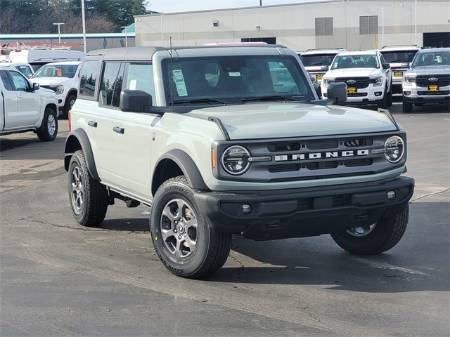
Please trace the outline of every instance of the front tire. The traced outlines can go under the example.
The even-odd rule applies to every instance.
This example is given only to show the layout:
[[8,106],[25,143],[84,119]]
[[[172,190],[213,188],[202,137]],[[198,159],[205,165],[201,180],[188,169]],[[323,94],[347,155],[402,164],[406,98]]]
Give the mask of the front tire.
[[69,94],[67,98],[64,106],[62,110],[62,116],[63,118],[67,118],[68,116],[68,114],[75,102],[77,98],[78,97],[74,94]]
[[155,250],[162,263],[169,271],[178,276],[197,279],[207,277],[223,266],[229,254],[231,243],[231,234],[219,232],[204,218],[195,202],[193,191],[190,187],[187,180],[183,175],[170,179],[163,183],[156,192],[152,205],[150,220],[150,230]]
[[56,138],[58,131],[58,123],[57,114],[54,108],[48,106],[45,110],[41,125],[36,131],[38,138],[42,141],[52,141]]
[[408,204],[397,207],[387,210],[380,220],[373,224],[355,227],[344,231],[333,233],[331,235],[335,242],[342,248],[352,254],[367,255],[375,255],[380,254],[394,247],[401,239],[407,227],[409,211],[409,207]]
[[92,178],[88,170],[86,161],[82,151],[78,149],[72,156],[70,161],[67,181],[68,185],[69,198],[71,203],[72,212],[74,217],[79,224],[83,226],[98,226],[104,219],[107,211],[108,203],[108,195],[105,187],[98,181]]

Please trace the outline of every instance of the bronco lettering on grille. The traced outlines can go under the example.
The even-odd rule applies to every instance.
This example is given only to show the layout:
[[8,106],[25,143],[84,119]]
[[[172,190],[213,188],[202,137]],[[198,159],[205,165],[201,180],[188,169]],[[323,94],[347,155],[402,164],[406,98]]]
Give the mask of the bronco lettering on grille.
[[338,158],[357,157],[366,156],[370,154],[370,149],[359,149],[357,150],[330,151],[322,152],[306,153],[288,154],[278,155],[274,156],[274,160],[278,162],[285,161],[295,161],[310,160],[325,159]]

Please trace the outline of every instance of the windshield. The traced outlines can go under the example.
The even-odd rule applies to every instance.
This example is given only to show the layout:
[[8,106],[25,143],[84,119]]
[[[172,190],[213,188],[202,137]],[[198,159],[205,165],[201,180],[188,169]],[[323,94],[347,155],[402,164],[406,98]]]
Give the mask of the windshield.
[[427,66],[449,66],[450,64],[450,51],[438,51],[434,52],[426,52],[418,53],[414,59],[412,66],[414,67]]
[[27,77],[31,77],[33,74],[29,66],[25,65],[17,65],[16,68],[19,71]]
[[305,67],[314,66],[329,66],[332,62],[336,54],[315,54],[313,55],[301,55],[301,59],[303,64]]
[[414,57],[417,52],[416,50],[408,50],[410,51],[404,50],[406,51],[389,51],[381,52],[385,59],[387,63],[411,63]]
[[279,56],[230,56],[187,58],[166,59],[163,63],[163,69],[167,90],[167,102],[175,104],[200,103],[237,103],[251,100],[266,99],[292,99],[309,101],[315,99],[308,82],[305,77],[296,58],[289,56]]
[[41,77],[60,77],[73,78],[75,75],[78,65],[44,65],[36,72],[34,77],[38,78]]
[[337,55],[333,62],[331,68],[334,69],[359,68],[379,68],[378,63],[376,55]]

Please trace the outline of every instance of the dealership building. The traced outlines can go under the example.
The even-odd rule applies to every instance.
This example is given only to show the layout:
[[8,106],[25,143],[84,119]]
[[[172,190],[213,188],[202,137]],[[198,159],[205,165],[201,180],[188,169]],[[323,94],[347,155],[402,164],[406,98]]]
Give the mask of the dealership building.
[[405,45],[414,44],[425,47],[450,46],[450,0],[325,0],[323,1],[308,1],[295,4],[188,12],[144,15],[135,17],[136,36],[135,41],[137,46],[163,45],[168,47],[170,38],[173,45],[198,45],[208,43],[246,42],[261,41],[285,45],[296,50],[323,48],[345,48],[349,50],[375,49],[387,45]]

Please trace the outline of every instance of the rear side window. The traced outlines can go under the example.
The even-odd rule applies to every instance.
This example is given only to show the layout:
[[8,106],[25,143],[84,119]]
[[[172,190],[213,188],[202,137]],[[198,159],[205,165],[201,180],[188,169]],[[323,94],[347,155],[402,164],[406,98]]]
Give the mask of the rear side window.
[[155,91],[153,79],[153,69],[151,64],[128,64],[126,75],[127,73],[126,80],[125,89],[132,90],[140,90],[145,92],[149,94],[153,97],[155,96]]
[[1,70],[0,73],[0,77],[2,81],[3,85],[4,86],[6,90],[10,91],[14,91],[15,89],[9,76],[7,71],[3,70]]
[[96,84],[98,78],[100,73],[100,69],[101,63],[98,61],[88,61],[83,63],[80,73],[80,88],[79,90],[80,96],[90,97],[94,97]]
[[124,66],[122,62],[106,62],[104,68],[100,91],[100,104],[118,107],[120,100],[120,93],[122,89],[123,75],[123,70]]

